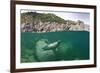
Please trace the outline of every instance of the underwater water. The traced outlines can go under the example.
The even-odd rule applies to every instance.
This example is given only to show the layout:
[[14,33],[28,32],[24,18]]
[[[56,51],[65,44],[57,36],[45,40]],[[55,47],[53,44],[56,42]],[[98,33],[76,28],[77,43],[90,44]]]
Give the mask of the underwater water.
[[[88,60],[89,58],[89,32],[87,31],[65,31],[61,32],[53,32],[41,33],[25,32],[21,32],[21,61],[22,63],[31,62],[39,62],[54,61],[59,61],[63,60],[67,61],[72,60],[70,61],[75,60]],[[56,47],[51,48],[53,44],[54,46],[56,42],[57,43]],[[43,49],[44,47],[48,49],[49,50],[45,50]],[[58,41],[60,41],[59,45],[58,43],[57,40]]]

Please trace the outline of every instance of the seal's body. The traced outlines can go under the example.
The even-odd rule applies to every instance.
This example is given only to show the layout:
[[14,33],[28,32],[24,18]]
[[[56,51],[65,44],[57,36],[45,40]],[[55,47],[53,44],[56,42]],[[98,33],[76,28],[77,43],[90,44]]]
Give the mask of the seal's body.
[[61,41],[56,41],[58,42],[53,42],[53,43],[46,45],[48,46],[43,47],[44,50],[53,50],[57,48],[60,42]]

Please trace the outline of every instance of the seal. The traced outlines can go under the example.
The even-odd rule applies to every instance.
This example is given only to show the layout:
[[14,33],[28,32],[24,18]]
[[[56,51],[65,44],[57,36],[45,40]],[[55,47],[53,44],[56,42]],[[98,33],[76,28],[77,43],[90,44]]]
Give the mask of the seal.
[[59,45],[61,41],[59,39],[58,41],[51,43],[42,48],[42,49],[47,50],[52,50],[56,49]]

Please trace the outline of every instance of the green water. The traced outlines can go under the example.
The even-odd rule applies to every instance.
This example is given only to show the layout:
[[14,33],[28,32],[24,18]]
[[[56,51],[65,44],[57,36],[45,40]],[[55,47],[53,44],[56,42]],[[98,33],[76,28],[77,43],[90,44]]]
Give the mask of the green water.
[[[37,62],[52,61],[57,61],[66,60],[64,61],[73,60],[85,60],[89,59],[89,32],[85,31],[69,31],[65,32],[66,31],[62,32],[56,32],[40,33],[24,32],[21,33],[21,62],[25,63],[28,62]],[[57,48],[56,52],[55,52],[51,50],[45,50],[47,51],[41,50],[43,48],[39,47],[41,48],[36,48],[36,46],[39,46],[35,44],[40,40],[43,39],[44,39],[48,41],[48,43],[47,44],[55,42],[59,40],[61,41],[60,45]],[[42,45],[41,43],[40,45]]]

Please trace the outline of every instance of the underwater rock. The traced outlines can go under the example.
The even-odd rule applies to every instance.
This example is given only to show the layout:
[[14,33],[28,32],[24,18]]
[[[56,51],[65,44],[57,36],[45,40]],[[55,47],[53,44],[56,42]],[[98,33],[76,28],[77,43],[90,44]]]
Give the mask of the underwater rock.
[[36,44],[36,55],[38,59],[40,62],[49,61],[55,61],[68,60],[75,60],[75,53],[74,55],[75,51],[72,43],[68,42],[68,43],[57,41],[49,44],[47,39],[41,39],[37,41]]
[[44,50],[43,48],[48,45],[47,40],[45,39],[41,39],[37,41],[36,44],[36,53],[38,60],[42,62],[43,61],[54,61],[55,59],[55,55],[53,51],[51,50]]
[[[75,52],[73,48],[73,44],[70,42],[67,43],[63,42],[62,42],[59,47],[58,50],[58,56],[60,60],[74,60],[75,56],[74,54]],[[73,51],[74,51],[74,52],[73,53]]]

